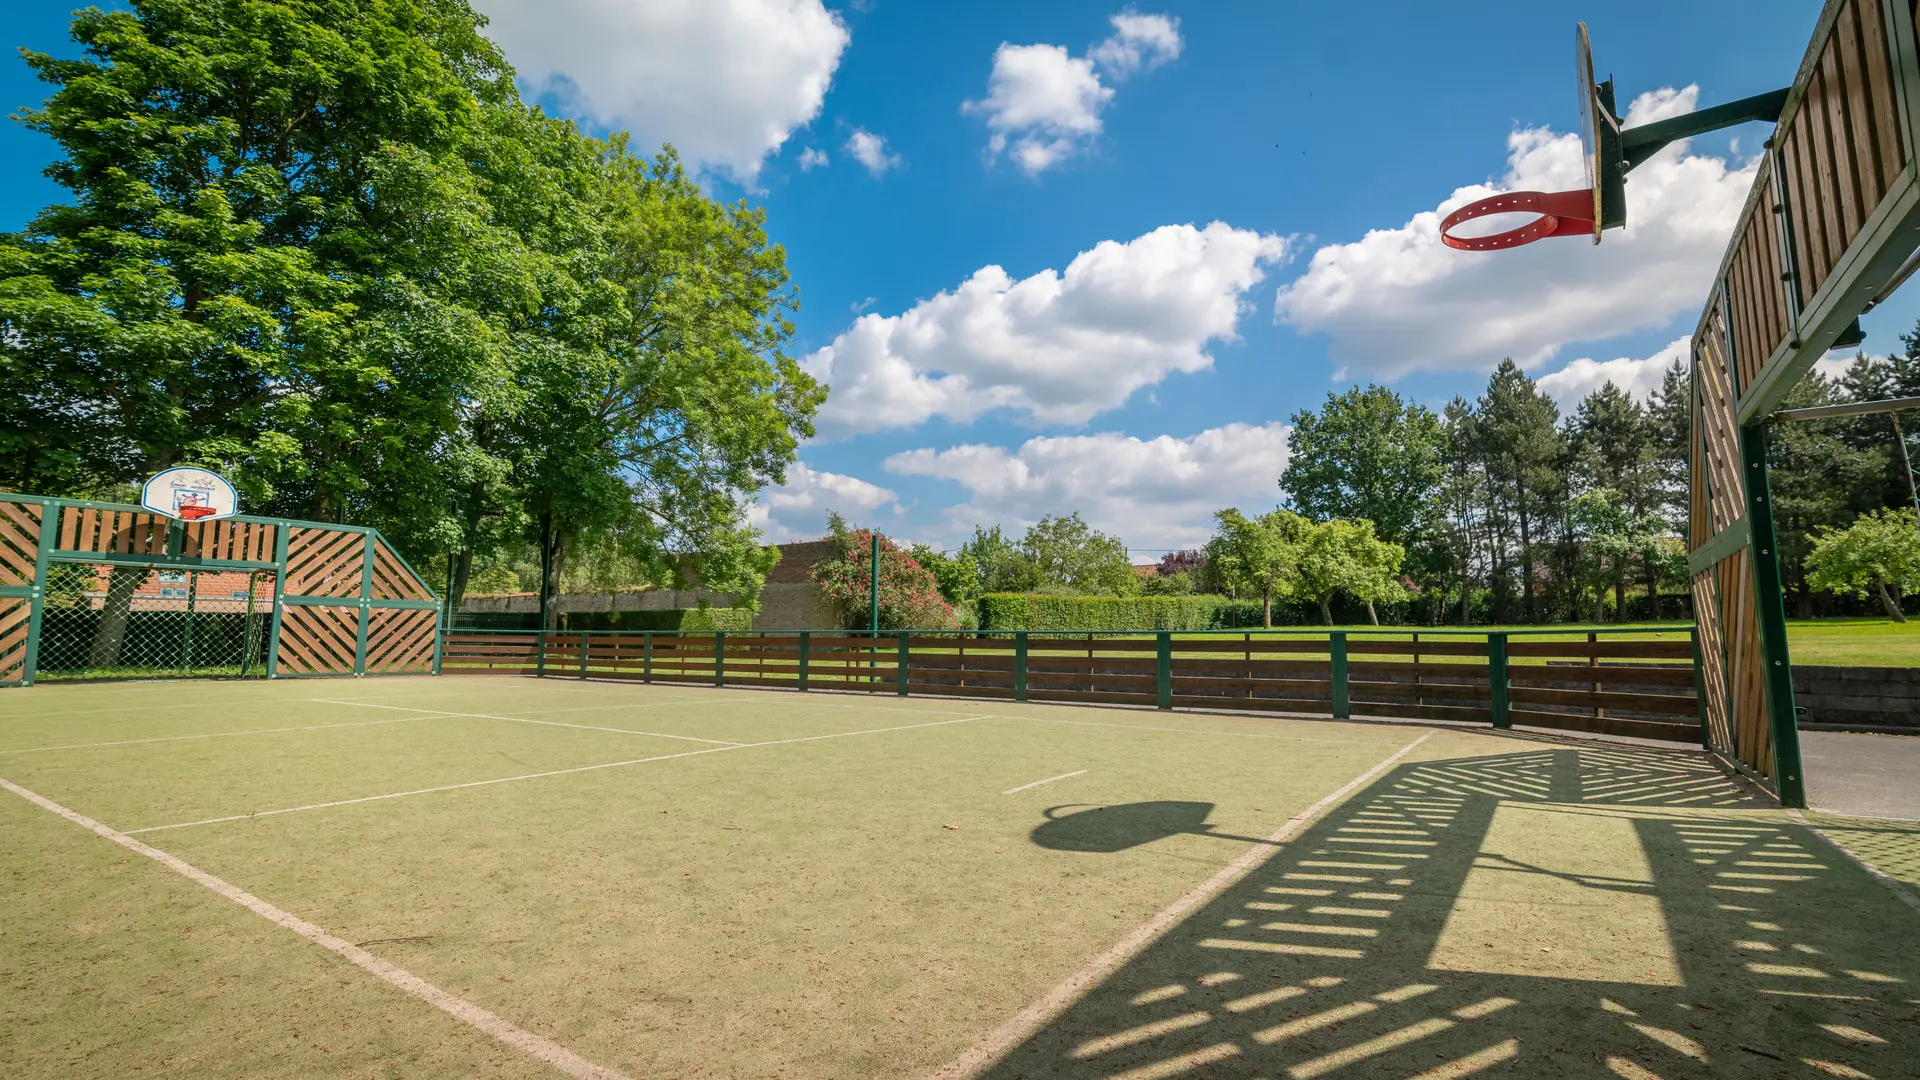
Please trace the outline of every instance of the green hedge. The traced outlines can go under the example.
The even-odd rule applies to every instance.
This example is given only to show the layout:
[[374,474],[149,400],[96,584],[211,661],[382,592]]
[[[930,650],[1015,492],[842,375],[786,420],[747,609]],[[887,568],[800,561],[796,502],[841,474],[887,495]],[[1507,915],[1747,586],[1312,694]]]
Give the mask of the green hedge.
[[689,632],[744,632],[753,629],[753,612],[745,608],[708,608],[633,610],[606,612],[572,612],[559,614],[559,627],[564,630],[599,630]]
[[1083,630],[1100,631],[1171,630],[1175,631],[1259,627],[1262,623],[1262,608],[1258,602],[1235,601],[1214,595],[1152,597],[1085,597],[1002,593],[983,596],[978,602],[981,630]]

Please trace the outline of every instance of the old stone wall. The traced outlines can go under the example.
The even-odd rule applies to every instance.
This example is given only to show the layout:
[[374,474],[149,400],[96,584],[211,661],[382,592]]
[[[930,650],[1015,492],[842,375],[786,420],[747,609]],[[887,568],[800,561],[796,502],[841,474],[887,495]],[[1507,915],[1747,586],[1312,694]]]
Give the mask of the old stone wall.
[[1846,667],[1799,665],[1793,667],[1796,706],[1801,707],[1800,723],[1811,728],[1832,726],[1903,729],[1920,736],[1920,668]]

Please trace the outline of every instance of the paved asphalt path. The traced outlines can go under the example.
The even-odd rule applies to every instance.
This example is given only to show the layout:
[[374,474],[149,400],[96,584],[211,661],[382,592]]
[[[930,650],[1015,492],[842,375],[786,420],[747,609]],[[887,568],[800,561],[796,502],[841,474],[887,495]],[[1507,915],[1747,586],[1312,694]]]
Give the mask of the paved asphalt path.
[[1920,735],[1893,735],[1803,731],[1800,735],[1810,805],[1815,809],[1850,815],[1920,821]]

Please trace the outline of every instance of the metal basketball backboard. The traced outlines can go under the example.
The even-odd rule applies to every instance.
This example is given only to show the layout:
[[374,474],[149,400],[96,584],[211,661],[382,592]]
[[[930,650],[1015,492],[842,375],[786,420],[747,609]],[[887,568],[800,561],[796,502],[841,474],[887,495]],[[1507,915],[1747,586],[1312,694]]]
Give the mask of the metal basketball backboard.
[[179,467],[158,472],[143,486],[141,506],[160,514],[189,521],[199,521],[233,516],[237,511],[237,496],[231,485],[223,478],[207,470],[190,467]]
[[1626,219],[1624,196],[1624,165],[1620,151],[1620,121],[1616,114],[1612,79],[1596,82],[1588,29],[1584,22],[1577,24],[1575,48],[1576,79],[1582,138],[1585,179],[1593,201],[1592,228],[1593,242],[1598,245],[1606,228],[1624,227]]

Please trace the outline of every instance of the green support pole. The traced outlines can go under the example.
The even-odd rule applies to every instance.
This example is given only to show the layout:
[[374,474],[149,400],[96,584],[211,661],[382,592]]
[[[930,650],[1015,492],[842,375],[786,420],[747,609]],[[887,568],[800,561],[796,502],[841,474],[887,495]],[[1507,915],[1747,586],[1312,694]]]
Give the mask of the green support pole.
[[1028,698],[1028,640],[1026,632],[1015,632],[1014,679],[1014,700],[1025,702]]
[[588,633],[583,629],[579,635],[579,675],[581,679],[587,678],[588,656]]
[[1164,631],[1156,633],[1157,659],[1156,665],[1157,703],[1159,710],[1170,710],[1172,706],[1172,664],[1171,633]]
[[714,685],[718,687],[724,685],[724,665],[725,633],[721,631],[714,631]]
[[1708,699],[1703,654],[1697,622],[1690,632],[1695,680],[1697,711],[1701,732],[1701,743],[1704,749],[1713,750],[1713,744],[1708,722]]
[[186,574],[188,581],[188,590],[186,612],[186,622],[183,637],[183,653],[182,671],[192,671],[193,622],[197,589],[198,573],[190,570]]
[[363,533],[363,561],[357,613],[358,619],[354,676],[358,677],[364,675],[371,616],[370,604],[376,542],[374,532]]
[[37,550],[35,576],[30,584],[28,636],[23,661],[22,686],[33,686],[37,671],[37,657],[42,628],[46,582],[53,550],[57,543],[59,519],[64,507],[59,501],[50,499],[42,502],[42,516]]
[[653,669],[654,646],[652,632],[643,632],[643,683],[649,683],[653,681]]
[[870,633],[877,636],[879,629],[879,598],[878,594],[879,578],[879,536],[876,532],[871,534],[870,577]]
[[285,576],[289,542],[290,526],[283,522],[275,526],[275,543],[274,556],[275,566],[271,618],[266,665],[266,678],[273,679],[279,677],[277,672],[284,607]]
[[544,677],[545,671],[547,632],[543,629],[536,632],[536,677]]
[[1745,471],[1751,566],[1763,667],[1765,694],[1774,751],[1775,778],[1779,797],[1785,808],[1805,808],[1806,801],[1776,540],[1767,469],[1767,439],[1764,425],[1758,424],[1741,429],[1741,448]]
[[909,632],[901,631],[898,636],[896,663],[896,674],[897,696],[907,697],[909,693],[908,679],[909,675]]
[[1505,729],[1511,726],[1507,645],[1508,639],[1506,633],[1488,633],[1488,672],[1493,727]]
[[799,634],[798,651],[798,691],[803,692],[808,691],[809,664],[810,650],[810,633],[802,630]]
[[1332,632],[1329,638],[1329,648],[1331,687],[1330,691],[1332,715],[1336,719],[1346,720],[1351,718],[1350,690],[1348,666],[1348,640],[1346,632]]

